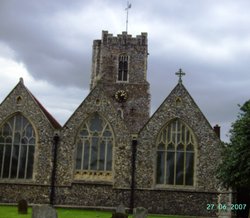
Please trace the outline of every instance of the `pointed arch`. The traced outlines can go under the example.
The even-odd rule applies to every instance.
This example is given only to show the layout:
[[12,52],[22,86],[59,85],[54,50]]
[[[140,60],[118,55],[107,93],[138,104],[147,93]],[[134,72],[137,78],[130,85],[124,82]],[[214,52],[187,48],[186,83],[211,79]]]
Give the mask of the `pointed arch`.
[[87,118],[81,127],[76,137],[76,149],[75,164],[76,178],[81,178],[85,179],[88,178],[97,179],[104,176],[106,178],[111,177],[112,175],[113,156],[114,138],[114,134],[110,124],[100,115],[96,112]]
[[36,140],[36,134],[34,129],[32,125],[27,118],[20,113],[16,113],[6,120],[0,127],[0,179],[32,179],[33,175],[34,156],[35,152]]
[[197,147],[195,137],[193,131],[183,122],[179,119],[175,119],[165,125],[160,131],[158,135],[156,143],[157,145],[156,164],[156,184],[163,185],[171,185],[194,186],[195,160],[195,147]]

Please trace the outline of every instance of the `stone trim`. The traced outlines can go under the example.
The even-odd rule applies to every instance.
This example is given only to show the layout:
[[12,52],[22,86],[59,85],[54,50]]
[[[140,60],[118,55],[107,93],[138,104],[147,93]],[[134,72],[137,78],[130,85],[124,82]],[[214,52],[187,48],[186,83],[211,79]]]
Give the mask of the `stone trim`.
[[85,170],[83,171],[79,170],[75,170],[74,180],[78,180],[93,181],[111,181],[111,183],[113,178],[112,173],[112,171],[101,171],[95,170],[97,171],[91,170]]

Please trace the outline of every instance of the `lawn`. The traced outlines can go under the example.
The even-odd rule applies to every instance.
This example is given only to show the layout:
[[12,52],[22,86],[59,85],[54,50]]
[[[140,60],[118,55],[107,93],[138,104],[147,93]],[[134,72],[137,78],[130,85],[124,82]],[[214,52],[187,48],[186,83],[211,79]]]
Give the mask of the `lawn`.
[[[112,214],[111,212],[101,211],[89,210],[77,209],[73,209],[57,208],[58,214],[58,218],[111,218]],[[0,218],[31,218],[32,209],[30,208],[28,208],[28,214],[24,215],[18,214],[17,211],[17,207],[13,206],[0,206]],[[167,216],[153,215],[149,215],[148,218],[194,218],[194,217],[174,216]],[[132,218],[132,216],[128,216],[131,218]]]

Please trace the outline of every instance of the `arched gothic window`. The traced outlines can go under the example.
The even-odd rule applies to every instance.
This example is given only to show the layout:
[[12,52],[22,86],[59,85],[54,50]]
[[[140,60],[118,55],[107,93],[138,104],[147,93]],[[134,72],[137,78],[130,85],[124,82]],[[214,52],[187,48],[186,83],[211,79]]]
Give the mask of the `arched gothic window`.
[[34,155],[35,149],[35,134],[34,130],[32,126],[27,119],[20,114],[17,114],[11,118],[0,127],[0,179],[31,179],[33,172]]
[[126,55],[120,55],[119,58],[118,73],[118,81],[128,81],[128,56]]
[[195,145],[194,136],[190,129],[182,122],[180,120],[176,119],[164,128],[161,131],[158,137],[157,144],[157,158],[156,181],[157,184],[168,185],[177,185],[194,186],[194,169],[195,153],[194,149]]
[[76,163],[75,167],[78,172],[85,171],[93,171],[97,172],[104,171],[112,171],[112,151],[114,140],[113,131],[112,133],[111,127],[108,122],[103,119],[98,113],[94,113],[93,115],[88,118],[81,128],[77,136],[76,145],[77,149],[76,156]]

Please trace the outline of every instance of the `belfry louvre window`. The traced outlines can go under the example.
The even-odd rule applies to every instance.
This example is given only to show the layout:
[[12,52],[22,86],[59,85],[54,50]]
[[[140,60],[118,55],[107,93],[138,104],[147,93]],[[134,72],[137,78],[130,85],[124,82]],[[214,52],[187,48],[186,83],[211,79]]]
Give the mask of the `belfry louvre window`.
[[118,74],[118,81],[128,81],[128,56],[124,55],[120,55],[119,58]]
[[81,128],[77,137],[76,146],[77,146],[76,159],[76,171],[112,171],[112,151],[114,140],[113,133],[110,126],[98,113],[94,113],[91,117],[88,118]]
[[33,172],[34,155],[35,149],[35,141],[36,141],[34,129],[27,119],[20,114],[17,114],[11,118],[5,123],[0,127],[0,179],[31,179]]
[[156,181],[157,184],[168,185],[175,185],[194,186],[194,167],[195,153],[194,149],[195,145],[194,136],[190,129],[182,122],[180,120],[176,119],[164,128],[161,131],[158,137],[157,144],[157,158]]

